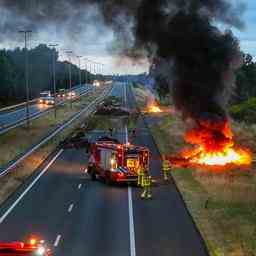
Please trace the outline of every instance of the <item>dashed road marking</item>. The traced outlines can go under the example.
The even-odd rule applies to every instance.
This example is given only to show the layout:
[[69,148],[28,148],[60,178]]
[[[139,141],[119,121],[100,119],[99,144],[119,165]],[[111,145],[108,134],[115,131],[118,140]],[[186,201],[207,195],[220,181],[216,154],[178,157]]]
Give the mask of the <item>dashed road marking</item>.
[[74,204],[70,204],[69,208],[68,209],[69,214],[73,209],[74,205]]
[[55,242],[54,243],[54,247],[57,247],[59,244],[61,237],[61,235],[58,235],[56,238]]
[[83,184],[79,184],[78,187],[79,191],[81,189],[82,185]]

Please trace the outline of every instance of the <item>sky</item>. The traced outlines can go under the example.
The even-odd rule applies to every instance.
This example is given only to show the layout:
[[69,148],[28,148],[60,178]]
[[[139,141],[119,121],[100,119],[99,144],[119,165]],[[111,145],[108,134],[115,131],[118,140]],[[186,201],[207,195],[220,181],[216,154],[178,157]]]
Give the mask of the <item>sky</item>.
[[[78,65],[78,60],[77,55],[84,56],[81,60],[82,67],[91,68],[91,71],[95,71],[95,65],[87,60],[104,64],[100,70],[105,74],[123,74],[125,73],[136,74],[148,71],[149,65],[147,62],[135,63],[127,59],[116,56],[109,52],[108,50],[112,43],[114,37],[113,32],[100,21],[95,23],[95,15],[97,15],[97,10],[93,9],[88,11],[84,19],[81,24],[86,29],[81,29],[79,33],[74,32],[71,27],[70,32],[55,26],[50,27],[37,33],[33,33],[29,43],[30,47],[34,47],[41,43],[49,44],[58,43],[59,59],[64,60],[68,59],[66,52],[68,50],[72,50],[71,61]],[[241,50],[252,55],[256,60],[256,0],[242,0],[246,3],[247,7],[242,17],[246,27],[241,31],[235,29],[231,29],[240,41]],[[0,47],[9,48],[20,47],[24,46],[23,38],[17,33],[18,40],[0,42]],[[229,0],[235,2],[240,0]],[[1,18],[3,20],[3,14]]]
[[242,50],[245,52],[251,54],[256,60],[256,1],[254,0],[246,0],[245,2],[247,6],[246,10],[244,14],[244,18],[243,19],[245,23],[245,29],[241,31],[235,30],[234,29],[234,34],[237,36],[240,41],[240,45]]
[[[101,62],[105,64],[105,73],[132,73],[134,74],[148,71],[148,63],[138,64],[137,65],[126,60],[122,63],[119,58],[109,55],[107,48],[108,43],[112,40],[113,36],[111,31],[106,32],[107,37],[102,40],[101,44],[91,44],[84,47],[84,53],[88,52],[87,56],[97,62]],[[243,52],[251,54],[256,61],[256,0],[244,0],[244,4],[245,2],[247,7],[243,14],[242,19],[245,25],[244,29],[240,31],[236,29],[231,29],[240,42],[240,47]],[[83,49],[80,50],[83,51]]]

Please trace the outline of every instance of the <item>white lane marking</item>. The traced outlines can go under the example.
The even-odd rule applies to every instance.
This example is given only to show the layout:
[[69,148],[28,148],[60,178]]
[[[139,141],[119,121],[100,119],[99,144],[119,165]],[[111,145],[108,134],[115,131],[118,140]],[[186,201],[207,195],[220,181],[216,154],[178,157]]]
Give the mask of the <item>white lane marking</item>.
[[127,83],[125,83],[124,88],[124,101],[126,106],[127,98],[127,90],[126,92],[127,87],[126,89]]
[[61,235],[58,235],[56,238],[56,239],[54,243],[54,247],[57,247],[60,241],[61,237]]
[[70,204],[69,208],[68,209],[69,214],[73,209],[74,205],[74,204]]
[[135,238],[134,226],[133,211],[132,194],[132,192],[131,187],[128,187],[128,196],[129,214],[129,222],[130,240],[130,256],[136,256]]
[[45,174],[45,173],[48,169],[60,155],[63,151],[63,149],[61,149],[55,156],[47,165],[33,181],[25,190],[11,206],[2,216],[0,219],[0,223],[1,225],[6,218],[12,211],[23,198],[30,190],[36,183],[41,177],[41,176]]
[[79,184],[78,187],[78,189],[81,189],[82,185],[83,184]]
[[125,128],[125,142],[127,145],[129,141],[128,138],[128,130],[126,125]]

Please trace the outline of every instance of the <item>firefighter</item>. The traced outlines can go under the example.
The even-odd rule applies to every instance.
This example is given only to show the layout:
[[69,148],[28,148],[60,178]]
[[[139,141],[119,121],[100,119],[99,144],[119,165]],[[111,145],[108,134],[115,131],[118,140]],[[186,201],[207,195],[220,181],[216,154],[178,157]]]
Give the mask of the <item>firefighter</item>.
[[166,157],[164,157],[162,164],[162,169],[165,182],[166,181],[170,180],[169,179],[171,169],[170,164]]
[[113,135],[113,128],[109,128],[110,137],[114,136]]
[[146,175],[143,180],[143,189],[144,189],[141,195],[141,198],[144,199],[152,199],[151,186],[152,188],[152,177],[148,175]]
[[88,162],[89,162],[88,171],[89,175],[90,173],[91,179],[91,180],[95,181],[96,179],[96,174],[97,170],[95,157],[94,157],[92,153],[91,155]]
[[136,137],[136,129],[133,129],[132,132],[133,139],[134,138]]
[[139,186],[143,186],[143,183],[145,175],[145,171],[144,166],[140,166],[142,167],[139,167],[138,174],[138,178],[137,185]]

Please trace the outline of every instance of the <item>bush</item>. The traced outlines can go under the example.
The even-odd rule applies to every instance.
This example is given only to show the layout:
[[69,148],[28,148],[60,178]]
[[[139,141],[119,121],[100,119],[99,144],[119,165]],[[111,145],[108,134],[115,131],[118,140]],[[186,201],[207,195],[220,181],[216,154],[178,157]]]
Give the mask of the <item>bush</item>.
[[249,123],[255,123],[256,121],[256,97],[252,97],[246,101],[236,105],[234,105],[230,108],[230,112],[231,116],[235,119]]

